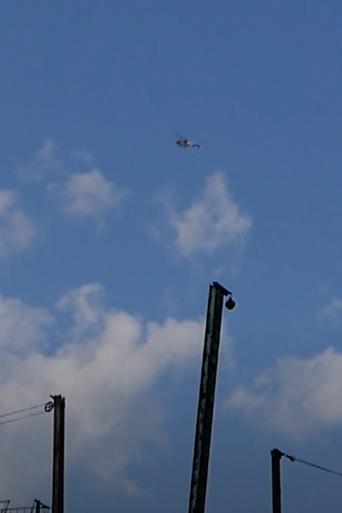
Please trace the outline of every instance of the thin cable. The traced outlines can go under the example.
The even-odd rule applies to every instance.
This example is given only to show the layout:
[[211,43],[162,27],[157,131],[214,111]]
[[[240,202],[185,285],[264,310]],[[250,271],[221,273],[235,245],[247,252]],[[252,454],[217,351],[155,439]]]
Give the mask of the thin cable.
[[40,411],[42,412],[38,412],[32,413],[28,415],[21,416],[14,419],[12,419],[0,422],[0,425],[3,425],[12,423],[26,419],[30,417],[41,415],[47,413],[44,411]]
[[317,469],[320,470],[342,477],[342,473],[314,463],[298,458],[294,456],[283,453],[283,455],[291,461],[294,462],[298,462]]
[[15,411],[7,412],[9,413],[0,414],[0,418],[4,418],[5,417],[14,415],[35,409],[36,409],[45,405],[45,403],[39,403],[41,404],[34,405],[30,407],[23,408]]

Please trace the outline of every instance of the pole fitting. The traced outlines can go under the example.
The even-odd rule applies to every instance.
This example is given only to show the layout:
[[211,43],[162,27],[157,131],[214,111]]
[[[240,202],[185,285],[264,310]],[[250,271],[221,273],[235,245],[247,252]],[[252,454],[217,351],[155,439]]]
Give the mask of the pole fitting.
[[276,458],[280,460],[282,456],[287,456],[283,452],[276,448],[275,448],[271,450],[271,455]]
[[219,283],[215,281],[214,281],[212,285],[217,289],[221,291],[225,297],[226,296],[231,295],[232,293]]

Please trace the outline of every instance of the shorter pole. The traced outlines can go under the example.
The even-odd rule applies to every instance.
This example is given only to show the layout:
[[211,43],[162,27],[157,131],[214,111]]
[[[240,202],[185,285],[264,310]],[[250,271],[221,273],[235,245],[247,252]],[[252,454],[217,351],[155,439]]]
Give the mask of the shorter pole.
[[[36,499],[34,499],[35,509],[35,513],[41,513],[41,510],[46,509],[46,510],[50,509],[47,505],[43,504],[40,500]],[[33,513],[34,508],[32,508],[31,510]]]
[[52,396],[54,403],[54,418],[53,441],[53,465],[52,488],[52,513],[64,513],[64,441],[65,419],[65,398],[60,395]]
[[281,475],[280,464],[281,458],[283,454],[280,450],[276,449],[271,449],[272,473],[272,497],[273,513],[281,513]]

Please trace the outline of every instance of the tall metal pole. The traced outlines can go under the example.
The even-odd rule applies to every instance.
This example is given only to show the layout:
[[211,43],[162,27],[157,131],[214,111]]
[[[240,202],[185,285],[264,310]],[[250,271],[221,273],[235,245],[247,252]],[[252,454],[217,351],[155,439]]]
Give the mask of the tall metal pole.
[[280,463],[283,453],[278,449],[271,449],[272,473],[272,499],[273,513],[281,513],[281,474]]
[[54,419],[53,442],[53,466],[52,489],[52,513],[64,513],[64,455],[65,423],[65,398],[60,395],[56,396],[52,396],[54,403]]
[[[196,427],[192,469],[190,493],[188,513],[204,513],[205,507],[206,493],[211,437],[215,390],[218,359],[223,302],[224,296],[231,295],[229,291],[215,281],[209,288],[209,293],[205,335],[202,364]],[[230,296],[230,307],[227,303],[228,308],[232,309],[235,304]]]

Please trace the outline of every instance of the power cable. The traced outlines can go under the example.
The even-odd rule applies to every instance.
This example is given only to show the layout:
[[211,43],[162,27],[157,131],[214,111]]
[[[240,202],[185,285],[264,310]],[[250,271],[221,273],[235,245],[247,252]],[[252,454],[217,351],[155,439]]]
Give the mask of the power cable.
[[292,462],[298,462],[303,464],[317,469],[323,471],[342,477],[342,472],[339,472],[331,469],[311,462],[298,458],[296,456],[285,454],[287,453],[283,453],[281,454]]
[[43,403],[37,404],[32,406],[20,409],[6,413],[2,414],[0,414],[0,418],[4,418],[5,417],[14,415],[28,411],[42,407],[46,404],[45,402]]
[[37,412],[26,415],[0,422],[0,425],[3,425],[12,423],[26,419],[32,417],[44,414],[47,412],[45,411],[40,411],[42,412]]
[[12,423],[43,414],[48,413],[53,409],[54,405],[53,401],[48,401],[50,402],[41,403],[28,407],[23,408],[2,414],[0,414],[0,419],[17,415],[23,413],[31,411],[40,408],[44,407],[43,411],[40,411],[18,416],[11,419],[7,419],[2,421],[0,420],[0,426],[3,425]]

